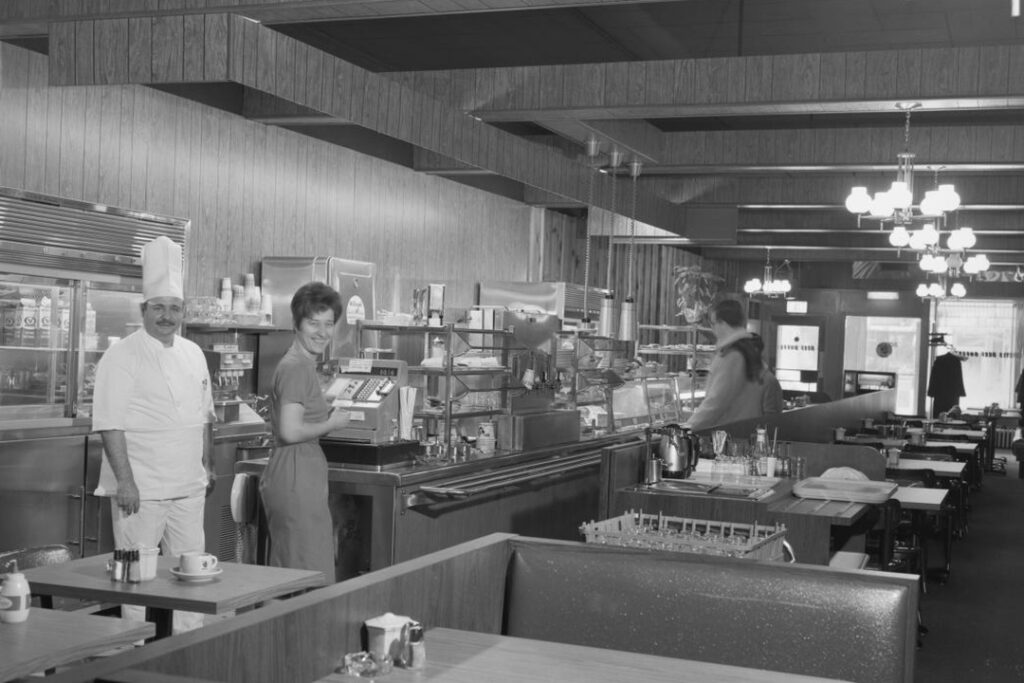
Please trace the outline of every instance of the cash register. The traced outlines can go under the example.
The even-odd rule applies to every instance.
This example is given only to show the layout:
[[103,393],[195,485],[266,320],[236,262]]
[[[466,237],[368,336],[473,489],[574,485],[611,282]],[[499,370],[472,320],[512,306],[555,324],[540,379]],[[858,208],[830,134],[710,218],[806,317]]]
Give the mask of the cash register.
[[329,461],[354,466],[362,466],[376,469],[412,461],[419,446],[418,442],[399,440],[400,388],[406,385],[408,377],[407,364],[403,361],[385,359],[343,358],[336,361],[333,381],[325,393],[334,397],[331,409],[347,411],[351,417],[348,426],[331,432],[321,438],[321,445]]

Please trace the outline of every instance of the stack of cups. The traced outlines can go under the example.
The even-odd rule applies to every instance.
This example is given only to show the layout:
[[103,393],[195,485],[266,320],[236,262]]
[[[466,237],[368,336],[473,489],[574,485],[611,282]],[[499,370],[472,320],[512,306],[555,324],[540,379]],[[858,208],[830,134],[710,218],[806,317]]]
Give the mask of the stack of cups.
[[496,424],[492,421],[487,422],[483,422],[478,425],[478,431],[476,443],[476,447],[482,455],[491,455],[495,452],[496,436]]

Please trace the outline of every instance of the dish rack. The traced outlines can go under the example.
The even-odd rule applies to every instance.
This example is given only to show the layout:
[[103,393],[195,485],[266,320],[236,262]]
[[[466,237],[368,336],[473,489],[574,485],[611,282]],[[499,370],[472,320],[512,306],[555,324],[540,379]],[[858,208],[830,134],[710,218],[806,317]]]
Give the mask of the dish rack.
[[784,561],[785,526],[779,524],[765,525],[703,520],[631,511],[625,514],[606,520],[581,524],[580,530],[587,542],[619,546],[775,561]]

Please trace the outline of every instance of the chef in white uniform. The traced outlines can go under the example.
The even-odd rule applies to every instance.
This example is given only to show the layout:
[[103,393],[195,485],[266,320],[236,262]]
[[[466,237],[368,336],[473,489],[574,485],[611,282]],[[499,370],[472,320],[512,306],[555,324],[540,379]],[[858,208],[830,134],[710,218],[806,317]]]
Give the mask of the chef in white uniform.
[[[163,235],[143,246],[143,327],[110,347],[97,365],[93,411],[93,429],[102,436],[105,454],[95,495],[111,497],[114,542],[117,548],[161,546],[163,554],[176,559],[182,552],[205,550],[203,515],[212,444],[212,423],[215,419],[209,375],[203,353],[196,344],[177,335],[183,318],[182,249]],[[175,612],[174,631],[188,630],[202,626],[203,614]],[[144,608],[124,605],[122,616],[144,620]]]

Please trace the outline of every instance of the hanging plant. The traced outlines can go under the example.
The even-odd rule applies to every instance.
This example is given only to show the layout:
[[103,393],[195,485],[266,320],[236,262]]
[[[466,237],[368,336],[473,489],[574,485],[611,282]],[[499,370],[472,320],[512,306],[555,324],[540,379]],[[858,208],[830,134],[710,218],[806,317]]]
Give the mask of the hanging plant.
[[699,265],[674,266],[673,275],[677,296],[678,316],[684,317],[687,322],[693,324],[701,322],[707,314],[719,290],[719,286],[724,282],[724,278],[709,272],[703,271]]

